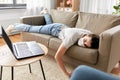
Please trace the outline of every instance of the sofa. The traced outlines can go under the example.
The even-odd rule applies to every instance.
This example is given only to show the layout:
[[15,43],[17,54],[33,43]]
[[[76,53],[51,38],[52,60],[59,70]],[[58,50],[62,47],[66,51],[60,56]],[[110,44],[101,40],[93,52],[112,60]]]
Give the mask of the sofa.
[[[70,64],[71,66],[75,66],[76,67],[79,65],[87,65],[98,69],[109,73],[120,59],[120,21],[120,17],[119,15],[105,14],[100,14],[81,12],[68,12],[60,11],[53,9],[50,12],[51,17],[54,23],[62,23],[67,25],[72,28],[74,27],[77,28],[81,28],[89,30],[96,34],[97,34],[100,36],[100,40],[99,47],[98,49],[87,48],[81,47],[76,44],[75,44],[68,49],[63,58],[63,61]],[[21,35],[22,40],[25,41],[29,41],[34,40],[47,46],[48,50],[48,55],[54,57],[54,56],[62,41],[59,39],[50,35],[43,34],[37,33],[22,32]],[[22,24],[23,23],[33,25],[46,25],[45,19],[43,15],[37,15],[35,16],[25,16],[20,18]]]

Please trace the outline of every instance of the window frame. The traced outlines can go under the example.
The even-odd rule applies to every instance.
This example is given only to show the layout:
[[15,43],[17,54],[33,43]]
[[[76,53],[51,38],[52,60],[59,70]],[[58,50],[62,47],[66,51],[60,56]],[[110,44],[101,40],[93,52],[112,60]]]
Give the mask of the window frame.
[[25,8],[26,6],[26,4],[22,3],[24,4],[17,4],[17,0],[12,0],[13,2],[13,4],[0,4],[0,8]]

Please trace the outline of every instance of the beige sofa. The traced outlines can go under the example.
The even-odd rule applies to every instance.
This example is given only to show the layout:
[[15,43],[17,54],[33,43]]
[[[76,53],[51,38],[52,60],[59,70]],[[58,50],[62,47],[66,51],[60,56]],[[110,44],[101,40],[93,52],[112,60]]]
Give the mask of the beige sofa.
[[[69,48],[69,49],[66,53],[63,59],[66,62],[76,66],[83,64],[91,66],[104,71],[106,72],[110,72],[115,65],[120,59],[120,25],[119,27],[120,21],[120,16],[114,15],[97,14],[81,12],[64,12],[55,10],[51,10],[51,16],[53,20],[53,22],[62,23],[63,23],[71,27],[82,28],[90,30],[96,34],[100,34],[100,38],[99,49],[84,48],[82,47],[77,46],[76,44]],[[22,39],[23,41],[27,41],[34,40],[43,44],[47,46],[49,50],[48,54],[54,57],[55,54],[58,48],[61,43],[61,40],[55,37],[48,35],[36,33],[21,32]],[[21,18],[21,22],[24,23],[34,25],[45,25],[45,20],[43,16],[41,15],[37,16],[33,16],[23,17]]]

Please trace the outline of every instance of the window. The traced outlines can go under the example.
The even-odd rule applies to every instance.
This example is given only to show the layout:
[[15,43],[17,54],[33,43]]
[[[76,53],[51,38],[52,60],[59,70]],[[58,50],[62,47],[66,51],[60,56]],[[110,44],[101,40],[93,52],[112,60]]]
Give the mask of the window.
[[0,8],[4,8],[2,7],[6,8],[10,8],[13,7],[11,8],[20,7],[25,7],[26,5],[27,0],[0,0]]
[[26,4],[26,0],[16,0],[17,2],[17,4]]

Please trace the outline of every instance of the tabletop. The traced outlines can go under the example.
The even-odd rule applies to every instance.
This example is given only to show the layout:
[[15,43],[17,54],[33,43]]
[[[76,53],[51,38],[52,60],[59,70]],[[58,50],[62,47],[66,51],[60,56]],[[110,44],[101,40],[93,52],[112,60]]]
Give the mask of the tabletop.
[[45,55],[33,57],[20,60],[17,60],[12,53],[7,45],[4,45],[0,47],[0,65],[3,66],[8,67],[15,66],[13,67],[18,66],[20,66],[28,64],[35,62],[39,60],[46,55],[47,55],[48,50],[46,46],[40,43],[38,43],[43,50],[44,50],[45,54]]

